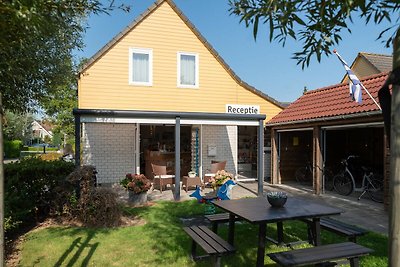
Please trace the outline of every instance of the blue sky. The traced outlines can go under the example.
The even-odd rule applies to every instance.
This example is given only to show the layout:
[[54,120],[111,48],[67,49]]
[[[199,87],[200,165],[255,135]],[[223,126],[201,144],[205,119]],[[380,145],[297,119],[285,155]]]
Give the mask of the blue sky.
[[[302,70],[291,57],[293,53],[301,50],[300,44],[290,40],[284,48],[277,42],[270,43],[267,38],[268,34],[267,28],[263,27],[259,28],[259,34],[255,42],[252,33],[252,28],[246,28],[244,24],[239,24],[239,18],[229,14],[228,0],[175,0],[176,4],[191,21],[201,33],[241,79],[279,101],[293,101],[301,95],[305,85],[310,90],[319,88],[334,84],[339,83],[345,73],[344,69],[336,56],[325,57],[320,64],[314,59],[306,69]],[[90,58],[116,35],[132,22],[140,14],[153,4],[155,0],[135,0],[123,2],[130,4],[132,8],[129,14],[117,9],[109,15],[94,15],[89,18],[87,31],[84,39],[85,49],[76,53],[78,58],[85,57]],[[352,35],[346,32],[342,34],[343,41],[335,48],[350,65],[359,52],[365,52],[385,54],[392,54],[392,50],[384,47],[380,40],[376,40],[380,32],[384,29],[386,25],[377,25],[373,24],[365,25],[363,21],[356,19],[352,27]]]

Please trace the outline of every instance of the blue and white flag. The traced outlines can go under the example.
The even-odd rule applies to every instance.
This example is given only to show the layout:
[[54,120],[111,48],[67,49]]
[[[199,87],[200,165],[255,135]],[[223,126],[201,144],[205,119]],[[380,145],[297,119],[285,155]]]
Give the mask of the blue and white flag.
[[362,86],[360,81],[340,55],[338,54],[336,50],[334,50],[333,53],[336,54],[339,59],[342,63],[346,71],[350,81],[349,82],[349,87],[350,95],[354,101],[355,101],[360,104],[362,103]]

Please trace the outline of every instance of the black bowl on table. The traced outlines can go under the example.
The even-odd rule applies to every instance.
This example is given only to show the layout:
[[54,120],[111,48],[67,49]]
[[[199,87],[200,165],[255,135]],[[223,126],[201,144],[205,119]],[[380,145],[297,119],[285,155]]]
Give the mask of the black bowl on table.
[[273,191],[275,192],[268,192],[267,195],[267,199],[271,206],[274,207],[283,207],[285,204],[287,200],[287,194],[284,192],[277,192]]

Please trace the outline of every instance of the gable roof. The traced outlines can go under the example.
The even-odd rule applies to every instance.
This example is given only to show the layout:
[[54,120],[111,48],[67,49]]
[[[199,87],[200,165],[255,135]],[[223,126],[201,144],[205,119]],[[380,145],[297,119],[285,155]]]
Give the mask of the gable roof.
[[392,67],[393,59],[391,55],[376,54],[372,53],[360,52],[358,56],[363,57],[375,67],[379,73],[384,72],[388,72],[392,70]]
[[[269,126],[273,126],[289,124],[293,124],[341,119],[348,117],[361,117],[371,115],[378,115],[382,113],[363,89],[362,104],[358,104],[349,97],[349,86],[347,82],[327,87],[306,92],[306,93],[270,120],[267,124]],[[363,84],[368,90],[373,97],[377,100],[378,92],[385,81],[387,77],[388,73],[382,73],[380,74],[372,75],[361,80]]]
[[[366,60],[362,62],[367,62],[374,70],[371,74],[370,72],[369,75],[382,73],[383,72],[388,72],[392,70],[393,59],[391,55],[378,54],[372,53],[363,52],[359,52],[357,56],[352,63],[350,67],[353,71],[358,77],[359,78],[364,78],[365,76],[361,75],[355,70],[357,63],[359,63],[362,59]],[[341,82],[347,82],[348,80],[347,74],[345,74],[342,79]]]
[[48,135],[52,137],[53,136],[52,129],[55,127],[48,122],[46,121],[39,121],[33,120],[35,121],[32,121],[31,125],[35,124],[36,125],[43,131]]
[[146,11],[139,16],[129,25],[104,46],[85,63],[79,71],[79,74],[83,73],[86,70],[105,54],[108,51],[113,47],[123,38],[152,13],[162,4],[165,2],[169,4],[174,11],[191,30],[209,51],[214,57],[224,68],[228,73],[238,84],[242,86],[246,89],[263,98],[269,101],[279,107],[284,108],[281,102],[278,101],[264,93],[251,86],[238,77],[235,73],[206,39],[202,35],[197,29],[191,22],[176,5],[172,0],[157,0],[153,5],[149,7]]

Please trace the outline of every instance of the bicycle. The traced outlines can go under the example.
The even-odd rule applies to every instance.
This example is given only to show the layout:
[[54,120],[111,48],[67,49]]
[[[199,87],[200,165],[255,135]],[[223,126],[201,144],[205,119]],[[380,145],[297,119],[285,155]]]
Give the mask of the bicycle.
[[334,176],[333,181],[334,188],[337,193],[347,196],[354,192],[361,192],[358,198],[359,201],[365,193],[368,193],[373,201],[381,203],[383,202],[383,179],[379,177],[379,175],[375,173],[370,169],[362,165],[361,168],[363,175],[361,187],[356,187],[355,178],[349,167],[349,160],[357,158],[357,156],[351,155],[341,161],[341,163],[344,167],[342,172]]
[[[312,184],[313,179],[313,169],[310,161],[305,166],[298,168],[295,173],[295,177],[297,182],[304,185],[308,185]],[[325,182],[325,189],[330,191],[333,190],[333,185],[332,180],[333,182],[333,172],[328,168],[326,167],[322,170],[325,181],[329,181],[330,182]],[[321,169],[320,167],[317,168]]]

